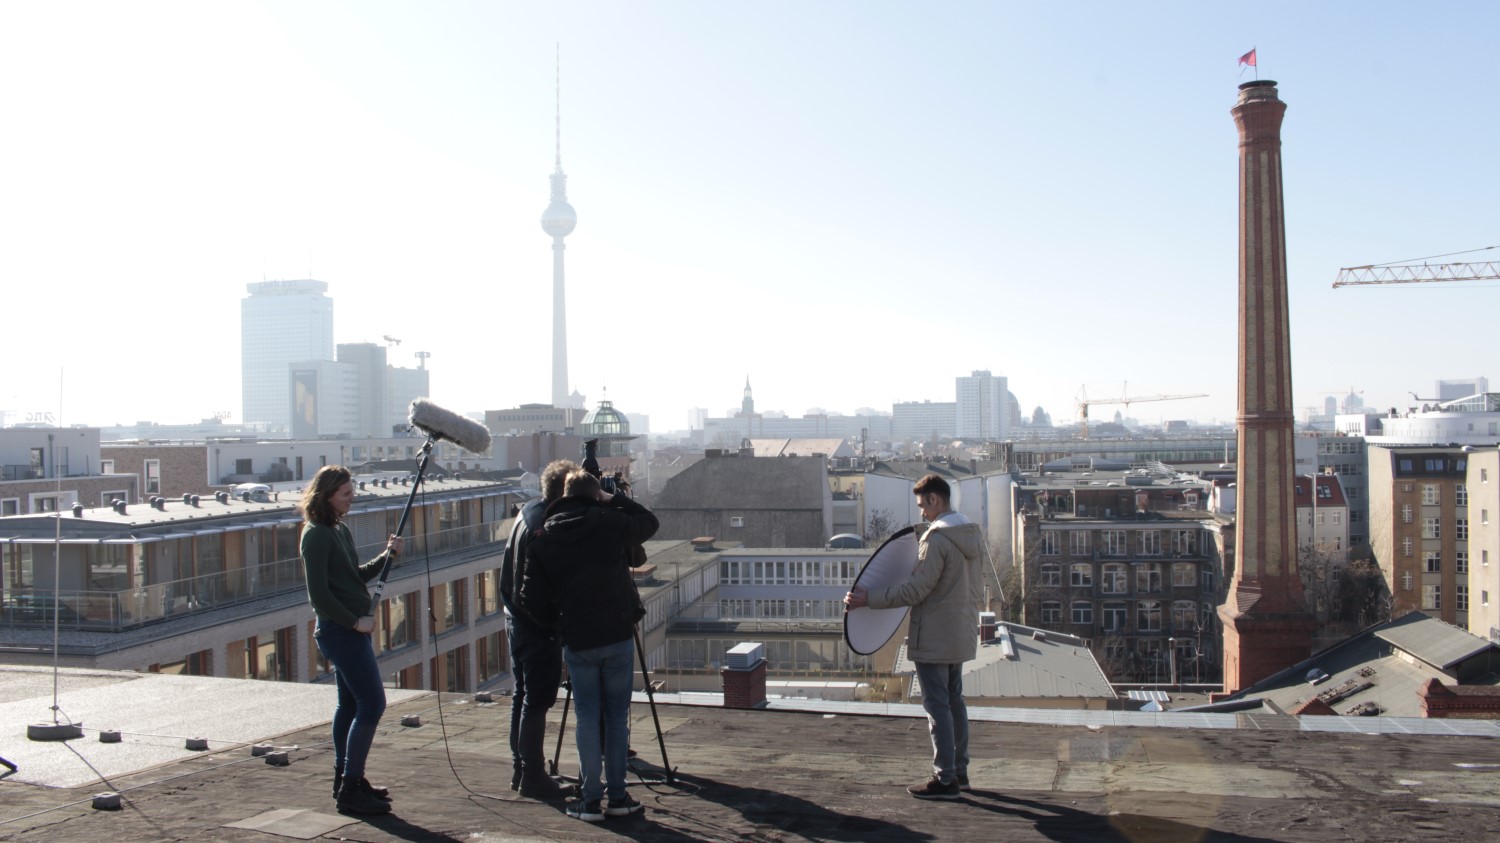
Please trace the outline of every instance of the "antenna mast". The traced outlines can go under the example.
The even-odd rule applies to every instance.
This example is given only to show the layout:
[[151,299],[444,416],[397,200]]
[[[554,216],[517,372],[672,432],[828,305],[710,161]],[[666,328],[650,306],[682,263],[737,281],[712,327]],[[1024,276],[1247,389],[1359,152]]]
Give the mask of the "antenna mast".
[[556,143],[555,162],[557,169],[561,170],[560,141],[560,43],[554,46],[556,50],[555,69],[555,93],[556,111],[555,115],[556,135]]

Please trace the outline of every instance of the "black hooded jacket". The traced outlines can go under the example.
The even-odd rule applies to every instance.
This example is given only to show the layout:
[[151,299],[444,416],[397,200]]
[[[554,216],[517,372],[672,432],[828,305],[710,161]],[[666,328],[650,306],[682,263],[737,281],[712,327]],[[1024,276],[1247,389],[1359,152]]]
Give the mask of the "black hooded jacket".
[[551,637],[555,637],[555,631],[552,627],[541,624],[520,606],[520,586],[524,579],[527,562],[525,547],[531,535],[543,526],[547,503],[544,498],[534,498],[523,505],[517,515],[510,538],[503,554],[499,590],[500,597],[506,609],[516,621],[543,633],[553,633]]
[[544,524],[525,544],[526,565],[521,586],[521,608],[545,625],[555,618],[565,645],[572,650],[589,650],[632,638],[635,623],[643,612],[629,569],[635,557],[632,550],[655,534],[660,524],[654,514],[631,498],[617,493],[607,503],[584,497],[563,497],[549,506]]

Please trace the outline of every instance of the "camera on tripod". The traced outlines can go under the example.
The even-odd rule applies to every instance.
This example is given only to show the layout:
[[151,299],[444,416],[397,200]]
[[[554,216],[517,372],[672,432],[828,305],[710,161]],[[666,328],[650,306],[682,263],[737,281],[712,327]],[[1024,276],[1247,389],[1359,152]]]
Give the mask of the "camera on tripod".
[[602,472],[598,459],[599,438],[586,440],[583,444],[583,458],[581,466],[584,470],[599,479],[603,490],[611,494],[619,493],[630,494],[630,482],[625,479],[622,472],[617,471],[612,475],[607,475]]

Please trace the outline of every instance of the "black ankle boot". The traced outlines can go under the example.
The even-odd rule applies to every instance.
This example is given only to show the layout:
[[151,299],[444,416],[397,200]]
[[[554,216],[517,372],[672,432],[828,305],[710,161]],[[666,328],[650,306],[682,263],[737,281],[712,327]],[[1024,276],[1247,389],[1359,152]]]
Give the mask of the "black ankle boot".
[[334,799],[337,799],[342,785],[343,779],[342,768],[335,768],[332,791],[332,795]]
[[545,801],[557,801],[571,794],[571,788],[565,788],[541,769],[534,773],[529,766],[523,773],[518,790],[523,797]]
[[572,789],[565,788],[549,775],[544,757],[545,720],[539,716],[528,717],[523,714],[517,742],[522,761],[518,791],[524,797],[542,800],[558,800],[568,795]]
[[368,815],[377,815],[389,813],[391,809],[390,803],[379,799],[367,792],[361,785],[359,780],[344,780],[337,797],[337,809],[340,813]]
[[387,802],[392,802],[388,788],[375,786],[370,783],[367,778],[362,777],[359,781],[359,786],[368,794],[377,799]]

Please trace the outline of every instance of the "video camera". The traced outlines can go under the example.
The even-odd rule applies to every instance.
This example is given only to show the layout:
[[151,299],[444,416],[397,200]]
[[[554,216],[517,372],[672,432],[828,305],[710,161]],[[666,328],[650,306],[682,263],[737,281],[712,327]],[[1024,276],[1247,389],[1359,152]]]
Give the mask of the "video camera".
[[583,458],[581,466],[584,470],[599,479],[603,490],[612,494],[617,493],[630,494],[630,482],[623,477],[622,472],[615,472],[612,476],[603,474],[597,457],[599,444],[599,439],[587,439],[583,444]]

